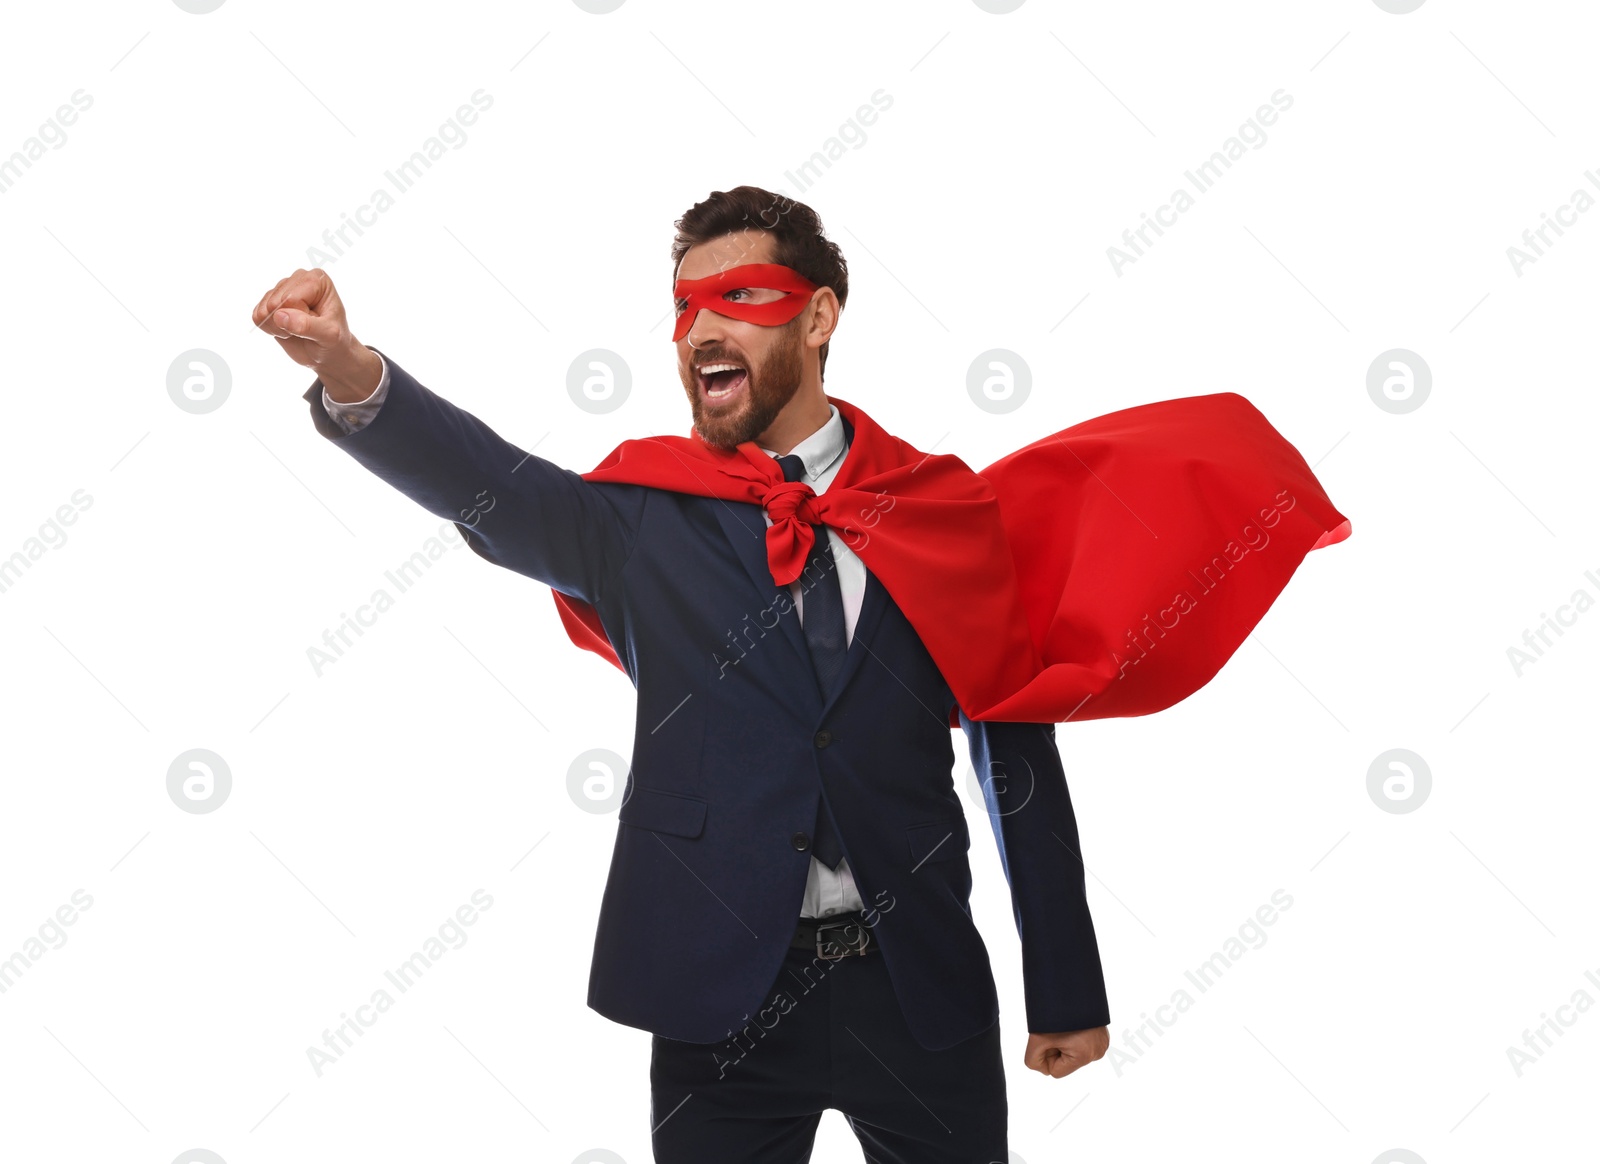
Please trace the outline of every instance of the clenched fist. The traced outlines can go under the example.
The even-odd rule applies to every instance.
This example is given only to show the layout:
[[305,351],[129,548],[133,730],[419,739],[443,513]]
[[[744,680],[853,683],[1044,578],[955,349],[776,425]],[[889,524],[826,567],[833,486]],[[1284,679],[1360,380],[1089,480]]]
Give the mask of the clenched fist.
[[253,322],[275,339],[294,362],[315,369],[333,401],[351,403],[366,399],[378,385],[383,368],[380,357],[355,339],[348,326],[344,307],[327,273],[320,269],[297,269],[261,297],[252,314]]
[[1108,1051],[1110,1041],[1108,1027],[1099,1027],[1079,1031],[1052,1033],[1029,1033],[1024,1059],[1025,1065],[1031,1069],[1056,1078],[1062,1077],[1093,1061],[1100,1059]]

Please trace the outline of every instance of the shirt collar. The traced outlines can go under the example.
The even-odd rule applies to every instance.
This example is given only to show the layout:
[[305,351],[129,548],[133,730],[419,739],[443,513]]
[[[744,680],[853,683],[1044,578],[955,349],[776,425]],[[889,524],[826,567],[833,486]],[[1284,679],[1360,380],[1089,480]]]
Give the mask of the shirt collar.
[[[818,478],[830,468],[846,450],[846,444],[842,418],[836,405],[829,401],[830,416],[828,420],[816,431],[797,444],[789,453],[801,457],[804,470],[804,478],[810,480]],[[774,450],[763,448],[763,452],[773,456],[777,455]]]

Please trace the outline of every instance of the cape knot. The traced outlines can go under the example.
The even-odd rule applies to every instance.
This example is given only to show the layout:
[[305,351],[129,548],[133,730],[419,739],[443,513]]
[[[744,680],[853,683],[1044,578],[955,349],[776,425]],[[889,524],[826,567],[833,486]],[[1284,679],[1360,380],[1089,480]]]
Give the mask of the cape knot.
[[817,523],[820,519],[810,503],[817,494],[809,484],[797,481],[781,481],[770,486],[762,498],[762,504],[775,524],[791,518],[796,518],[809,524]]

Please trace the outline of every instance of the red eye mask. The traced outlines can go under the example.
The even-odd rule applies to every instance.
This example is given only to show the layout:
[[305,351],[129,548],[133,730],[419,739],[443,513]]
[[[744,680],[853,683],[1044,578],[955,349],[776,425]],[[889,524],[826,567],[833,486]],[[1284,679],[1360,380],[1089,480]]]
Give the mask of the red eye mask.
[[[789,322],[802,311],[816,285],[791,268],[775,264],[744,264],[701,279],[675,281],[673,292],[674,299],[687,301],[677,318],[673,341],[681,340],[687,333],[700,309],[709,309],[718,314],[763,326],[775,326]],[[758,304],[724,300],[724,294],[735,289],[767,289],[788,292],[782,298]]]

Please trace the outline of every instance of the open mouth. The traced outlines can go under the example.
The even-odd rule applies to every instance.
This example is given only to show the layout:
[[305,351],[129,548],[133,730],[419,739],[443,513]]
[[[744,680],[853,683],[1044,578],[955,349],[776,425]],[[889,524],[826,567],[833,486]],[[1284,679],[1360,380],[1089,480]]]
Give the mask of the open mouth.
[[703,400],[719,403],[730,399],[739,393],[747,383],[748,375],[746,369],[739,365],[729,362],[719,362],[705,365],[696,370]]

